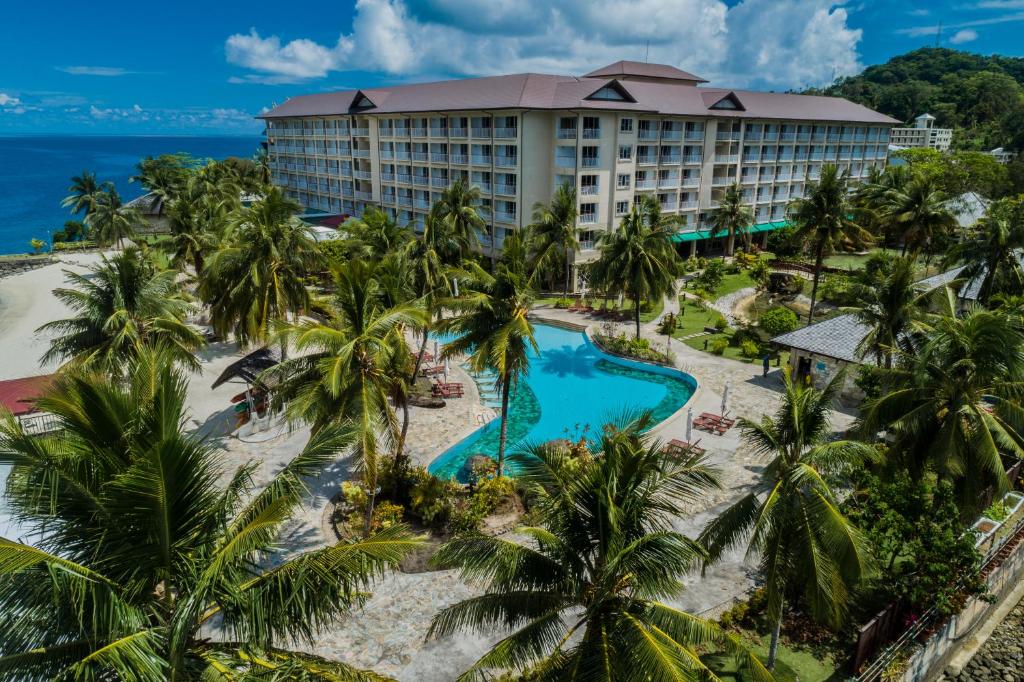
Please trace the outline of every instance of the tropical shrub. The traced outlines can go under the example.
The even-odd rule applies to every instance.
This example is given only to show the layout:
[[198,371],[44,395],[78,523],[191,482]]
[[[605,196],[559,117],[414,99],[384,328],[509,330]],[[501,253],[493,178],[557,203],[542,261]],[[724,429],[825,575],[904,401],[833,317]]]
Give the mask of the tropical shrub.
[[721,331],[725,329],[728,325],[727,326],[727,321],[724,316],[720,315],[714,320],[714,326],[717,330]]
[[803,291],[805,284],[805,280],[799,276],[787,273],[777,272],[773,272],[769,274],[766,288],[769,293],[791,298],[797,296]]
[[410,471],[414,482],[410,489],[409,511],[425,525],[437,529],[444,528],[450,520],[455,507],[456,500],[461,488],[456,482],[443,480],[431,474],[424,468],[417,468]]
[[658,333],[667,336],[674,334],[678,326],[676,314],[670,312],[663,316],[658,325]]
[[375,506],[372,517],[371,530],[375,531],[388,529],[402,522],[404,510],[402,506],[386,501],[381,501]]
[[728,339],[724,337],[715,337],[709,344],[709,351],[716,355],[723,355],[728,345]]
[[759,346],[755,341],[747,339],[741,342],[740,347],[740,353],[744,358],[753,359],[758,357],[762,354]]
[[827,273],[823,277],[819,286],[819,298],[838,306],[850,306],[858,303],[855,294],[854,280],[847,275],[835,273]]
[[767,287],[771,270],[767,259],[758,257],[754,261],[750,267],[750,277],[753,280],[758,291],[764,291]]
[[796,313],[790,309],[783,306],[775,306],[765,311],[760,317],[757,324],[771,337],[777,336],[787,333],[796,329],[799,323]]
[[740,267],[745,269],[750,268],[761,259],[755,254],[742,251],[737,251],[734,256],[734,262]]
[[672,356],[653,348],[649,340],[645,338],[629,338],[624,334],[613,336],[602,334],[596,334],[593,339],[604,349],[615,354],[646,361],[664,364],[671,364]]
[[721,260],[715,259],[706,262],[702,272],[693,280],[695,286],[713,294],[721,284],[726,272],[726,267]]

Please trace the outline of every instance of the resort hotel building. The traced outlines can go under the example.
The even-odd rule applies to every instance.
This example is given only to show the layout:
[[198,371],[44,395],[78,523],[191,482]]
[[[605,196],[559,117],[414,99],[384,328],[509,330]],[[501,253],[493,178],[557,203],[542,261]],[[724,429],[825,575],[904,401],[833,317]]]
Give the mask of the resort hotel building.
[[556,187],[564,182],[576,186],[582,247],[576,262],[593,260],[598,234],[613,228],[644,194],[656,195],[664,213],[680,216],[679,241],[688,243],[684,256],[717,237],[705,230],[706,221],[727,187],[737,182],[755,215],[754,233],[782,227],[788,202],[819,176],[822,164],[836,164],[856,181],[886,163],[893,119],[844,99],[704,87],[702,78],[667,65],[619,61],[581,76],[518,74],[295,96],[264,114],[272,180],[308,210],[328,215],[359,215],[369,206],[380,206],[401,223],[421,228],[426,213],[441,191],[460,178],[482,190],[480,213],[489,226],[480,239],[486,253],[497,253],[508,233],[528,226],[535,203],[549,201]]
[[897,147],[908,148],[931,148],[941,151],[948,151],[952,141],[952,129],[935,127],[935,117],[930,114],[926,113],[918,116],[914,119],[914,126],[895,128],[891,131],[891,144]]

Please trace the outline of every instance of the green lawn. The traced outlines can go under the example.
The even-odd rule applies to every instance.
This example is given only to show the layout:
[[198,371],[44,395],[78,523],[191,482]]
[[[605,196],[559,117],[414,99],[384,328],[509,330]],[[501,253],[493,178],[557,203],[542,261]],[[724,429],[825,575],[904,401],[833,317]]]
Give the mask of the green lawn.
[[[793,649],[780,644],[774,677],[780,682],[821,682],[841,680],[847,678],[836,669],[831,659],[809,650]],[[736,671],[738,667],[734,658],[726,654],[710,654],[702,657],[702,661],[723,680],[739,682],[750,678]],[[745,631],[744,640],[763,661],[767,659],[769,636],[759,636]]]
[[[681,315],[677,316],[677,328],[674,338],[679,339],[703,331],[705,327],[713,327],[721,315],[716,311],[709,309],[702,310],[694,301],[680,298],[680,305]],[[721,336],[731,337],[733,332],[732,328],[726,328],[723,332],[687,339],[682,342],[697,350],[707,352],[704,347],[705,340],[710,344],[712,340]],[[761,358],[750,359],[742,357],[739,347],[730,345],[726,347],[722,356],[731,359],[748,363],[761,363]],[[784,364],[788,362],[788,351],[782,351],[780,363]],[[771,365],[775,366],[774,358]]]

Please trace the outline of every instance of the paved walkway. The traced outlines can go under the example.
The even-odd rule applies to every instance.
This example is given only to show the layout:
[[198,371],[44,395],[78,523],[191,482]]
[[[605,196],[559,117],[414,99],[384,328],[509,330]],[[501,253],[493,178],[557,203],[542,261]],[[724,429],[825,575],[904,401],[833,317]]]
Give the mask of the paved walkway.
[[[430,643],[423,641],[431,619],[440,608],[479,593],[479,587],[462,582],[452,570],[410,575],[393,572],[377,581],[364,608],[349,615],[320,637],[312,651],[404,680],[429,681],[452,680],[476,660],[501,636],[499,632],[487,638],[466,634]],[[202,352],[202,371],[192,379],[189,395],[193,426],[223,449],[229,470],[251,459],[261,464],[254,478],[263,484],[302,448],[308,437],[307,429],[297,428],[265,443],[248,443],[229,436],[233,415],[228,399],[241,389],[231,383],[211,391],[212,380],[239,354],[232,344],[217,344]],[[779,369],[762,378],[760,365],[750,365],[694,350],[675,340],[669,344],[677,357],[677,366],[697,378],[698,388],[690,402],[695,415],[703,411],[720,412],[724,387],[729,386],[728,414],[756,419],[774,407],[781,385]],[[675,528],[693,538],[712,517],[756,484],[764,463],[755,458],[741,442],[737,428],[720,437],[693,430],[693,438],[706,448],[708,461],[721,471],[722,490],[704,496],[688,517],[678,519]],[[486,409],[479,402],[474,382],[453,363],[451,379],[465,384],[466,397],[438,410],[413,408],[408,447],[415,462],[424,464],[477,427],[480,416]],[[698,572],[685,578],[686,589],[671,603],[692,612],[713,615],[754,586],[753,568],[744,561],[742,551],[735,551],[701,577]],[[324,518],[330,498],[340,489],[341,481],[355,475],[351,461],[338,460],[313,485],[307,506],[289,528],[282,552],[289,553],[318,547],[333,541]],[[685,438],[686,412],[685,408],[653,430],[660,439]],[[602,324],[583,315],[545,308],[541,315],[581,324]],[[644,334],[655,341],[663,338],[656,334],[657,319],[643,325]],[[666,300],[663,314],[678,311],[678,301],[673,297]],[[845,426],[851,418],[836,414],[836,427]],[[631,323],[618,323],[625,333],[632,333]]]

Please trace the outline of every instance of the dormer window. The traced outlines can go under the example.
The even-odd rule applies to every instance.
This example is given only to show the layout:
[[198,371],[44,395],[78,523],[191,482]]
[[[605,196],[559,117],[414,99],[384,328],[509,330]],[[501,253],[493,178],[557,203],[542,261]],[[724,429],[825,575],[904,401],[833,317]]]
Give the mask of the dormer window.
[[624,87],[617,81],[612,80],[584,99],[590,100],[611,101],[634,102],[636,101]]
[[745,108],[735,94],[730,92],[712,105],[709,108],[713,110],[728,110],[743,111]]
[[355,110],[360,110],[372,108],[376,106],[366,95],[360,91],[356,93],[350,106],[350,109]]

